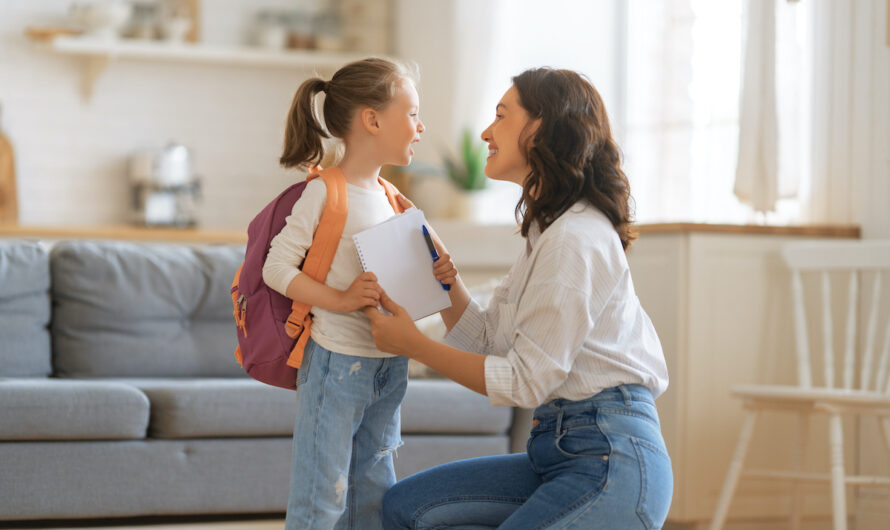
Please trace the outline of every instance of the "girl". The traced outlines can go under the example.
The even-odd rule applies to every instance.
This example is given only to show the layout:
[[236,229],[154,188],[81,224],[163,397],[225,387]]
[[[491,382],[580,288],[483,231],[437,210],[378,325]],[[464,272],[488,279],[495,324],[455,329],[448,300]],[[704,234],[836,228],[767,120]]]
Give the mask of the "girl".
[[516,210],[527,246],[494,294],[487,310],[475,305],[459,278],[450,291],[453,306],[441,313],[448,329],[447,346],[428,339],[418,331],[404,311],[383,293],[382,306],[394,314],[386,317],[372,307],[364,310],[371,318],[376,345],[382,350],[409,356],[491,399],[492,404],[536,408],[526,453],[488,457],[439,466],[403,480],[390,490],[384,502],[385,528],[561,528],[608,529],[659,528],[665,520],[672,495],[671,464],[665,448],[653,399],[667,388],[667,369],[658,337],[635,294],[624,252],[632,240],[629,188],[601,97],[590,83],[573,71],[542,68],[521,73],[497,105],[495,121],[481,134],[490,147],[485,172],[489,178],[514,182],[524,189]]
[[351,236],[395,214],[377,177],[383,164],[408,165],[414,153],[412,147],[425,129],[418,116],[419,104],[413,78],[405,67],[388,60],[372,58],[350,63],[336,72],[329,82],[316,78],[305,81],[295,95],[288,118],[281,164],[286,168],[319,164],[324,155],[322,139],[329,137],[313,112],[315,95],[324,91],[323,123],[329,133],[343,142],[345,149],[339,166],[347,183],[348,220],[324,285],[299,271],[326,203],[326,189],[322,179],[310,180],[281,232],[273,240],[263,271],[264,282],[287,297],[313,305],[314,321],[299,372],[290,491],[285,528],[295,530],[343,528],[370,529],[381,528],[380,510],[384,493],[395,481],[391,452],[400,445],[399,407],[407,385],[407,360],[375,349],[368,319],[358,310],[379,304],[379,289],[373,273],[363,273]]

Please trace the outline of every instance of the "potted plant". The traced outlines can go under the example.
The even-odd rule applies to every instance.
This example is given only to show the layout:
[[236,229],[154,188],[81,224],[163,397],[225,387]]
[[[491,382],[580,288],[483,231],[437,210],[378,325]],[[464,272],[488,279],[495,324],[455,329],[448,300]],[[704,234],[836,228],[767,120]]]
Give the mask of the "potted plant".
[[444,161],[446,171],[452,183],[461,191],[468,192],[484,189],[486,185],[486,176],[483,172],[488,152],[485,144],[474,139],[474,135],[469,129],[465,129],[462,136],[460,156],[455,158],[446,154]]
[[466,128],[462,134],[460,151],[458,158],[447,155],[443,156],[446,173],[457,191],[452,202],[451,215],[459,218],[474,219],[476,214],[479,191],[486,188],[487,178],[484,173],[484,169],[488,153],[486,145],[480,141],[476,140],[474,134]]

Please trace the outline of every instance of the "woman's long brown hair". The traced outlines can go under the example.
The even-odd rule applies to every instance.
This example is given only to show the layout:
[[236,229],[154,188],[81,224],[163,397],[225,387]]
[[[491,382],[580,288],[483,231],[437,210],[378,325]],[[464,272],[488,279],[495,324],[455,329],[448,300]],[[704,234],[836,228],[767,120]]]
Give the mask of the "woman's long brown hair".
[[512,79],[522,105],[532,120],[540,119],[540,124],[532,137],[520,140],[531,170],[524,183],[521,198],[516,207],[517,216],[522,218],[521,234],[526,238],[533,222],[537,222],[542,232],[577,201],[584,199],[605,214],[619,235],[623,248],[627,249],[636,237],[632,227],[631,195],[628,180],[621,167],[622,155],[613,137],[605,107],[599,94],[589,81],[574,71],[548,68],[537,68],[524,71]]

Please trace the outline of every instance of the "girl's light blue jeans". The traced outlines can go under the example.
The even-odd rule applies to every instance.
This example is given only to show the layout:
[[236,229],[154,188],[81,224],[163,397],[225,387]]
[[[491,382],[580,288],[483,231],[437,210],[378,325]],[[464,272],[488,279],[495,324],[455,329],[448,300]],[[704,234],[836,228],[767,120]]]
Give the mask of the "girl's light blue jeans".
[[381,505],[384,494],[395,482],[392,452],[401,444],[399,407],[406,391],[408,359],[403,357],[383,358],[356,357],[326,350],[310,339],[307,344],[302,365],[298,373],[297,411],[295,424],[289,501],[287,506],[286,525],[287,530],[344,529],[372,530],[381,528]]
[[590,398],[581,401],[555,400],[536,408],[526,453],[477,458],[438,466],[402,480],[387,493],[384,502],[384,527],[390,529],[610,529],[652,529],[661,527],[667,515],[672,495],[672,472],[652,395],[644,386],[622,385],[605,390]]

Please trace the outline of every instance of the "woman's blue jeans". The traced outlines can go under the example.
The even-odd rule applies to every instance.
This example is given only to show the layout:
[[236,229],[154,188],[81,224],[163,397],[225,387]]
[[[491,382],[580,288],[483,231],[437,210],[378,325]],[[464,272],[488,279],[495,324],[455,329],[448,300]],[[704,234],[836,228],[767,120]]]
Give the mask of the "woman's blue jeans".
[[414,475],[399,482],[385,495],[383,511],[384,528],[395,529],[610,529],[654,529],[663,526],[670,505],[673,486],[671,464],[664,443],[652,394],[643,386],[623,385],[605,390],[590,398],[581,401],[555,400],[536,408],[526,453],[485,457],[445,464]]
[[404,357],[380,358],[365,358],[331,352],[310,339],[307,344],[302,364],[298,373],[297,410],[295,425],[290,490],[286,519],[286,530],[328,530],[333,529],[373,530],[381,528],[381,505],[384,494],[395,482],[392,453],[400,444],[400,404],[406,391],[408,359]]

